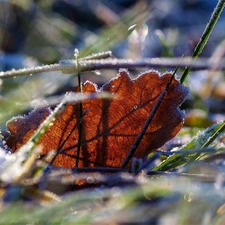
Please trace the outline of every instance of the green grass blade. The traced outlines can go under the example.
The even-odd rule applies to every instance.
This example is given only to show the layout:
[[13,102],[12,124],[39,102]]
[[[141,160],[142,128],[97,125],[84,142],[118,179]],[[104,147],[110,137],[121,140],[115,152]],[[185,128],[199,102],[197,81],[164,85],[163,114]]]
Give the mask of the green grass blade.
[[[219,0],[217,5],[214,10],[210,18],[209,22],[205,28],[201,37],[193,53],[192,57],[193,59],[197,59],[199,55],[200,55],[206,44],[217,22],[222,12],[225,5],[225,0]],[[180,81],[182,83],[184,82],[188,75],[191,69],[190,67],[187,67],[183,73],[181,78]]]
[[[165,160],[159,165],[152,169],[154,171],[164,171],[173,168],[177,167],[176,166],[184,164],[187,161],[184,161],[183,156],[181,156],[179,152],[184,150],[188,150],[196,148],[204,148],[210,146],[215,139],[221,135],[221,133],[223,133],[225,129],[225,121],[222,122],[217,124],[215,124],[208,128],[194,137],[190,142],[182,146],[178,151],[178,153],[173,155],[169,157]],[[199,156],[199,155],[200,154],[196,155]],[[195,156],[194,156],[195,158],[197,157]]]

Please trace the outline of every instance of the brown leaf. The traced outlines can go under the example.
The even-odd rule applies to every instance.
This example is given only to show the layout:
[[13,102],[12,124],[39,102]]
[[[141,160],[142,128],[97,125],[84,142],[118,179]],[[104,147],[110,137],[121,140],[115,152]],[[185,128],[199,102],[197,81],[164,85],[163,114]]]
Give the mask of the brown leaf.
[[[94,167],[101,166],[120,167],[151,111],[153,107],[157,102],[160,94],[165,88],[172,74],[167,73],[162,76],[157,71],[151,70],[140,75],[135,79],[130,79],[127,70],[120,70],[119,75],[98,89],[95,83],[86,80],[82,87],[83,92],[99,92],[106,91],[117,94],[120,99],[92,99],[84,101],[82,105],[83,111],[88,110],[88,112],[83,119],[82,143],[79,163],[79,167]],[[135,153],[134,157],[142,158],[147,156],[151,152],[156,150],[178,133],[183,123],[183,114],[178,107],[184,100],[188,93],[188,89],[181,84],[174,78],[162,102]],[[78,139],[78,128],[75,129],[69,137],[68,136],[77,124],[79,119],[79,104],[75,104],[69,103],[62,112],[56,119],[53,124],[41,138],[40,142],[43,146],[43,155],[47,154],[51,150],[57,150],[61,149],[63,154],[59,154],[53,164],[53,165],[65,167],[74,167],[76,158]],[[51,111],[46,108],[44,109],[36,109],[28,115],[18,120],[14,118],[6,124],[11,134],[7,141],[7,145],[14,151],[15,151],[28,140],[40,122],[44,120]],[[68,138],[68,139],[62,147],[61,144]]]

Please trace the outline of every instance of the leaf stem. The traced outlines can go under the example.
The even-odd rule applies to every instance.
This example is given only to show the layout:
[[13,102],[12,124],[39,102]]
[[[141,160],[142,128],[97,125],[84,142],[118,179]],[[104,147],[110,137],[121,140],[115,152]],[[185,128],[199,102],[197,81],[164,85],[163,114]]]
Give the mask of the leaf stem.
[[[82,136],[82,131],[83,127],[82,125],[82,121],[79,121],[78,127],[79,131],[78,138],[78,145],[76,159],[75,167],[78,167],[79,163],[80,154],[81,150]],[[75,49],[75,51],[74,55],[76,59],[77,68],[78,84],[78,90],[81,94],[82,93],[82,89],[81,78],[80,72],[79,57],[79,53],[78,49]],[[82,100],[79,104],[79,117],[82,118],[83,114]]]
[[[219,0],[212,14],[208,23],[205,28],[201,37],[192,55],[192,57],[194,60],[198,58],[205,46],[216,24],[222,12],[225,5],[225,0]],[[187,77],[191,69],[191,66],[187,67],[181,77],[180,82],[183,83]]]

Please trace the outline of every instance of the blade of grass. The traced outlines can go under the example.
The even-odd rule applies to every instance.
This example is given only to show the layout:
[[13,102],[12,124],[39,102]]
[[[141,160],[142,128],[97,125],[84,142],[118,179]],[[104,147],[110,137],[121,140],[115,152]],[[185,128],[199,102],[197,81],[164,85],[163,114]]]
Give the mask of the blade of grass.
[[[198,58],[205,46],[216,24],[222,12],[225,5],[225,0],[219,0],[217,5],[216,6],[204,31],[192,55],[192,57],[194,60]],[[191,67],[187,67],[183,73],[181,77],[180,82],[183,83],[186,79],[191,69]]]
[[194,149],[195,148],[204,148],[210,146],[214,140],[218,137],[224,132],[225,128],[225,121],[222,122],[217,124],[216,124],[208,128],[199,134],[194,137],[191,141],[180,148],[177,152],[177,154],[175,154],[169,157],[160,164],[152,169],[154,171],[164,171],[169,169],[174,168],[185,163],[187,163],[186,162],[179,152],[181,151]]

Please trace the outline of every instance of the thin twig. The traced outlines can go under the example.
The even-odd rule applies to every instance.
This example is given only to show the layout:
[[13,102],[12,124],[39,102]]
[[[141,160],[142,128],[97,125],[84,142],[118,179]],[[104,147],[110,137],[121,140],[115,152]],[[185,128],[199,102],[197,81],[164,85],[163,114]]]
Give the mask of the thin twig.
[[[78,131],[79,129],[78,137],[78,141],[77,154],[76,158],[75,167],[78,167],[80,155],[81,148],[82,136],[82,132],[83,126],[82,126],[83,124],[81,120],[78,125]],[[78,85],[78,89],[79,93],[82,93],[82,88],[81,79],[80,70],[79,57],[79,53],[78,49],[75,49],[75,54],[74,54],[76,61],[77,69]],[[83,114],[83,111],[82,100],[79,104],[79,114],[80,118],[81,118]]]
[[[190,57],[186,57],[182,58],[146,58],[137,60],[127,59],[112,59],[90,60],[79,60],[80,70],[81,72],[94,70],[105,69],[133,68],[141,68],[145,67],[152,68],[161,68],[172,69],[177,67],[182,68],[191,67],[193,71],[200,70],[207,70],[211,69],[216,70],[225,70],[225,59],[221,59],[220,61],[216,62],[210,62],[207,58],[203,58],[195,60],[191,60]],[[77,66],[75,60],[63,60],[58,63],[49,65],[41,66],[30,68],[26,68],[17,70],[13,70],[4,72],[0,72],[0,77],[1,79],[18,76],[25,76],[31,74],[33,75],[45,72],[49,72],[60,71],[65,74],[70,74],[77,73]]]
[[[47,65],[34,67],[30,68],[25,68],[16,70],[14,69],[10,70],[12,71],[0,72],[0,78],[6,78],[18,76],[24,76],[32,74],[32,75],[41,73],[46,72],[64,71],[64,66],[61,64],[67,63],[71,60],[63,60],[61,62],[54,64]],[[79,59],[79,61],[86,60],[97,60],[101,59],[112,58],[112,52],[110,51],[103,51],[105,52],[94,53],[86,57]],[[72,60],[73,61],[71,65],[72,69],[73,68],[75,64],[75,68],[76,68],[76,64],[75,60]],[[77,69],[76,69],[69,73],[73,73],[77,72]]]

